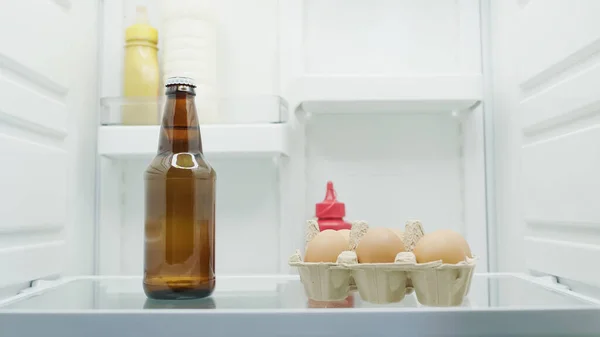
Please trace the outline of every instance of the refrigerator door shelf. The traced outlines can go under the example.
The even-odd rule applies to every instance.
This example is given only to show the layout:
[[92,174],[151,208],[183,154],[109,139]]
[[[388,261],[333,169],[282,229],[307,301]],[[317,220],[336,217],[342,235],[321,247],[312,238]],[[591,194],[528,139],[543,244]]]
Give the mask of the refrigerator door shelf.
[[462,306],[445,308],[421,306],[412,293],[399,303],[383,305],[364,302],[356,292],[352,308],[325,308],[308,300],[297,276],[222,276],[218,278],[217,290],[211,298],[185,301],[154,301],[146,299],[141,288],[141,278],[137,276],[96,277],[92,276],[68,278],[42,283],[26,292],[0,302],[0,325],[3,337],[18,336],[37,336],[49,332],[63,336],[114,336],[133,333],[150,337],[157,336],[186,334],[212,336],[313,336],[317,335],[340,336],[368,336],[427,335],[432,336],[567,335],[590,334],[600,331],[600,302],[583,296],[547,281],[521,274],[475,274],[470,291]]

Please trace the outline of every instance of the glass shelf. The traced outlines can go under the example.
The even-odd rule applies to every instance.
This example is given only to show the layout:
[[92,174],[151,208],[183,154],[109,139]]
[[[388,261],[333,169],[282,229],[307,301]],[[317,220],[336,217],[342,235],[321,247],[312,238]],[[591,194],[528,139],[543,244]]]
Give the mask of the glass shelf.
[[586,334],[600,331],[600,305],[595,301],[523,275],[475,274],[469,295],[460,307],[427,307],[420,305],[413,294],[396,304],[373,304],[362,301],[358,293],[351,294],[351,302],[327,304],[309,301],[297,276],[219,277],[214,295],[208,299],[180,301],[156,301],[147,299],[141,289],[141,277],[87,277],[51,282],[0,303],[0,323],[6,336],[31,336],[50,331],[58,335],[78,335],[113,336],[126,331],[148,336],[187,334],[229,336],[280,336],[284,335],[305,336],[325,335],[332,336],[396,336],[400,330],[405,335],[472,336]]
[[[288,124],[210,124],[201,126],[202,139],[205,154],[233,156],[265,156],[269,158],[276,156],[285,156],[289,155]],[[141,157],[152,158],[156,153],[159,138],[160,126],[156,125],[140,125],[134,126],[114,125],[99,127],[98,136],[98,154],[110,158],[130,158]]]
[[[197,96],[196,103],[201,124],[251,124],[284,123],[288,122],[288,104],[283,98],[273,95],[258,95],[252,96],[226,97],[212,100],[208,98]],[[100,99],[101,113],[100,125],[124,125],[122,115],[123,111],[127,108],[130,114],[140,113],[156,115],[156,121],[151,124],[159,124],[159,116],[162,114],[165,96],[158,97],[105,97]],[[202,120],[203,105],[210,106],[218,111],[214,117],[209,120]],[[134,122],[126,125],[141,125]]]
[[295,78],[290,87],[290,96],[300,103],[301,109],[294,109],[296,114],[304,118],[306,114],[334,114],[413,113],[448,113],[458,114],[462,112],[472,110],[482,99],[482,78],[478,75],[405,76],[334,75],[308,75]]
[[[280,156],[288,154],[288,128],[286,123],[288,119],[288,103],[279,96],[260,95],[256,96],[221,98],[218,102],[218,117],[206,120],[202,119],[202,106],[205,98],[197,97],[198,110],[205,152],[220,155]],[[117,158],[155,155],[159,133],[159,112],[163,111],[164,97],[144,98],[105,97],[101,99],[101,123],[98,134],[98,153],[103,156]],[[146,124],[142,124],[134,115],[138,113],[150,114],[154,112],[157,120],[145,120]],[[123,123],[122,114],[125,110],[128,115],[127,123]]]
[[[88,311],[101,310],[138,310],[168,308],[174,309],[279,310],[322,308],[327,306],[327,302],[311,302],[305,295],[301,282],[294,276],[275,277],[223,277],[218,279],[218,286],[212,298],[203,300],[161,301],[147,300],[141,288],[141,278],[137,277],[87,278],[68,280],[58,286],[40,292],[37,296],[25,297],[0,305],[0,309],[45,311],[78,310]],[[483,274],[476,274],[473,279],[470,293],[459,308],[444,308],[444,310],[463,309],[487,309],[570,308],[595,306],[595,303],[537,284],[526,279],[514,276],[487,276]],[[362,300],[357,292],[350,293],[354,303],[352,309],[362,308],[413,309],[434,309],[419,304],[414,293],[405,297],[402,302],[387,304],[373,304]],[[331,308],[343,308],[344,304],[340,302],[329,302]]]

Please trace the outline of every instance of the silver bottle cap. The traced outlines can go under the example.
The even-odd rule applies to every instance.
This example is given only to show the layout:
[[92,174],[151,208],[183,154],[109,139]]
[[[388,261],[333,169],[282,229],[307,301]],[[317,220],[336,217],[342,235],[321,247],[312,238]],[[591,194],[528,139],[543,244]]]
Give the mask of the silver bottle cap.
[[169,77],[165,82],[165,86],[174,85],[185,85],[190,86],[195,88],[196,87],[194,79],[193,79],[189,77],[176,76],[174,77]]

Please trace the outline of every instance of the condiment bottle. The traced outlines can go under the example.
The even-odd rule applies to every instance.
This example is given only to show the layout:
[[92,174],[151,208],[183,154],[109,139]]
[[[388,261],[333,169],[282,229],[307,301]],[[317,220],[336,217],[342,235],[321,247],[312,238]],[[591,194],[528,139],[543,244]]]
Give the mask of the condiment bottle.
[[200,298],[210,296],[215,288],[215,206],[216,172],[204,158],[200,129],[195,104],[195,84],[190,78],[174,77],[166,80],[166,102],[160,132],[158,152],[145,172],[145,259],[143,287],[147,297],[155,299],[179,299]]
[[161,67],[164,79],[174,75],[189,74],[196,82],[198,95],[196,99],[196,105],[198,109],[198,117],[201,124],[216,123],[223,122],[219,114],[219,97],[217,69],[218,52],[217,51],[218,21],[214,4],[220,2],[217,0],[161,0],[162,6],[161,11],[162,17],[161,32],[162,48]]
[[[345,229],[350,230],[352,226],[342,218],[345,216],[345,204],[337,201],[336,196],[337,196],[332,182],[328,180],[327,184],[326,195],[323,201],[316,204],[316,216],[320,231],[331,229],[332,230],[341,230]],[[309,308],[354,308],[354,297],[351,293],[347,298],[341,301],[336,301],[330,302],[309,300],[308,304]]]
[[122,108],[122,123],[126,125],[145,125],[158,124],[159,118],[157,101],[150,100],[146,97],[154,97],[158,99],[159,91],[159,71],[157,53],[158,31],[148,23],[146,7],[138,6],[136,10],[136,23],[128,27],[125,32],[125,40],[126,38],[123,77],[123,93],[124,97],[130,98],[131,102],[126,102]]
[[334,230],[351,229],[351,224],[347,222],[342,218],[345,216],[345,204],[337,201],[335,192],[332,181],[328,181],[325,199],[321,202],[316,204],[316,210],[317,222],[318,222],[320,231],[328,230],[329,229]]

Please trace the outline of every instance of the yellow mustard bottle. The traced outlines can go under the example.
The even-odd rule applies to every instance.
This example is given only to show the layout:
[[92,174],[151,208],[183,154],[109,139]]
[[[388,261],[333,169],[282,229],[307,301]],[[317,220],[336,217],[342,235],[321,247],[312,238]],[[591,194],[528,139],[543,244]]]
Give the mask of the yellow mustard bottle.
[[125,49],[123,87],[123,94],[127,99],[122,108],[122,125],[147,125],[158,124],[159,116],[158,96],[159,92],[159,70],[157,53],[158,31],[149,24],[145,6],[137,6],[136,11],[136,22],[125,30]]

